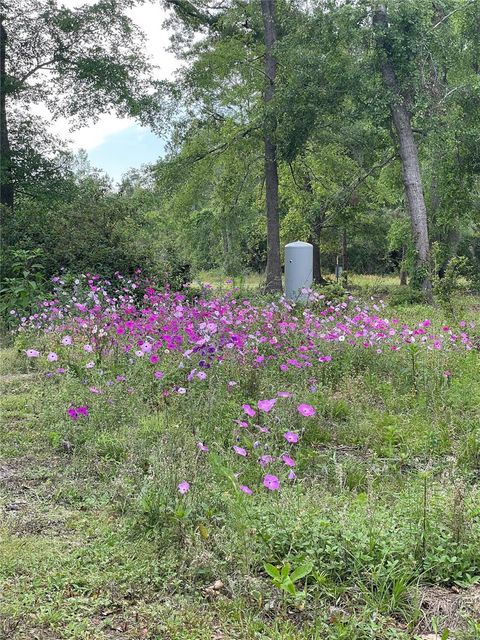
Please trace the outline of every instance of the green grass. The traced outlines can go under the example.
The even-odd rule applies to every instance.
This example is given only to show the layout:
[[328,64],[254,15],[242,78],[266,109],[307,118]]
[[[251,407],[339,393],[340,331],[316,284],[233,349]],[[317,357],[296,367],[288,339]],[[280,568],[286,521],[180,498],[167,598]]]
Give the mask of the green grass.
[[[64,408],[85,391],[77,379],[65,376],[58,384],[27,368],[14,349],[2,351],[0,466],[0,638],[19,640],[146,638],[153,640],[271,639],[286,640],[377,640],[419,638],[438,629],[459,640],[480,639],[480,487],[480,371],[478,351],[421,355],[413,372],[407,352],[376,359],[360,351],[343,359],[308,394],[306,377],[290,381],[317,408],[296,455],[298,484],[283,489],[281,495],[257,494],[253,500],[234,491],[222,467],[226,457],[207,463],[195,446],[199,440],[227,447],[231,444],[231,417],[245,398],[267,397],[279,387],[275,371],[241,372],[228,363],[189,395],[188,405],[179,398],[158,406],[147,396],[115,397],[114,409],[104,406],[100,397],[89,399],[93,407],[91,421],[71,424]],[[264,570],[264,562],[296,568],[309,559],[315,568],[297,588],[307,596],[295,599],[276,589]],[[439,309],[403,305],[384,312],[412,322],[428,317],[440,325],[448,321]],[[376,297],[397,283],[357,277],[353,283]],[[193,488],[184,500],[178,496],[175,485],[187,476]],[[299,417],[285,409],[281,424],[295,429]],[[478,300],[465,300],[465,318],[475,318]],[[226,392],[226,380],[238,379],[238,389]],[[433,608],[437,592],[442,594],[446,606]],[[447,384],[440,372],[451,369],[453,379]]]

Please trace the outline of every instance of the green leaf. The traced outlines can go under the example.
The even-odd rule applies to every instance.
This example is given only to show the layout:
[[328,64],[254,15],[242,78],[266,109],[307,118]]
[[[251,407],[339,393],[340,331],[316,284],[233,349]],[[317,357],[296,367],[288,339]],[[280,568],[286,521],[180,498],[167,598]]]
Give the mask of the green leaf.
[[297,581],[309,574],[310,574],[313,568],[313,563],[309,562],[296,568],[291,575],[290,578],[293,583]]
[[293,583],[290,579],[291,578],[287,578],[286,580],[282,582],[282,589],[294,596],[296,595],[296,589]]
[[288,578],[287,577],[290,572],[290,565],[291,564],[287,563],[282,567],[281,574],[282,579]]
[[275,579],[281,580],[280,579],[281,576],[279,571],[276,567],[269,563],[264,563],[264,568],[268,575]]

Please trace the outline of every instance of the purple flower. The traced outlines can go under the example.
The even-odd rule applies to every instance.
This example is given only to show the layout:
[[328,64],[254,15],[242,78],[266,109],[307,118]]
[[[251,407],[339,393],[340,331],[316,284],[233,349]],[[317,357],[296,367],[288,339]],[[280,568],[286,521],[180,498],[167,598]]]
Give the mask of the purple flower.
[[268,412],[272,409],[275,404],[277,400],[275,397],[274,399],[270,399],[262,400],[258,401],[258,406],[259,410],[266,412]]
[[179,387],[176,389],[177,393],[182,395],[186,393],[186,389],[182,387]]
[[164,376],[164,372],[158,370],[154,372],[154,377],[157,379],[162,379]]
[[268,475],[265,475],[263,480],[263,484],[268,490],[273,491],[278,490],[280,486],[280,482],[278,478],[274,475],[266,474]]
[[277,396],[283,398],[287,398],[292,397],[293,394],[289,392],[281,391],[277,393]]
[[273,462],[275,462],[276,458],[270,455],[267,454],[260,457],[259,460],[260,465],[264,468],[265,467],[269,464]]
[[177,486],[177,488],[180,494],[184,495],[188,492],[190,488],[190,484],[186,481],[181,481]]
[[31,358],[35,358],[39,356],[39,351],[32,349],[27,349],[26,352],[27,357]]
[[283,454],[281,457],[281,459],[284,463],[285,464],[290,467],[294,467],[296,463],[295,462],[288,454]]
[[205,380],[207,378],[207,374],[205,372],[201,371],[197,373],[196,376],[199,380]]
[[83,346],[84,351],[89,352],[87,353],[91,353],[93,352],[93,348],[92,345],[88,344],[87,344]]
[[209,452],[209,450],[208,446],[204,445],[202,442],[198,442],[197,445],[197,447],[200,451],[205,452]]
[[47,360],[51,362],[54,362],[58,360],[58,355],[54,352],[50,352],[47,357]]
[[85,368],[90,369],[94,368],[95,364],[93,361],[88,361],[90,362],[86,363]]
[[241,456],[246,457],[247,455],[247,451],[242,447],[240,447],[236,445],[235,445],[232,447],[235,452],[236,453]]
[[313,406],[310,405],[305,403],[303,403],[298,405],[297,409],[300,414],[306,417],[314,416],[316,412]]
[[291,444],[293,444],[298,443],[299,439],[299,438],[298,434],[294,432],[289,431],[284,434],[284,438]]
[[67,335],[61,341],[64,346],[68,346],[72,344],[72,339],[71,337]]
[[244,404],[243,403],[242,408],[247,415],[251,417],[255,416],[256,415],[256,411],[248,404]]
[[289,480],[293,480],[296,479],[296,475],[294,471],[290,471],[287,477],[288,477]]
[[253,492],[248,486],[244,485],[240,485],[239,488],[241,491],[248,495],[252,495],[253,493]]
[[65,373],[65,369],[61,367],[60,367],[56,369],[56,372],[59,374],[61,374]]

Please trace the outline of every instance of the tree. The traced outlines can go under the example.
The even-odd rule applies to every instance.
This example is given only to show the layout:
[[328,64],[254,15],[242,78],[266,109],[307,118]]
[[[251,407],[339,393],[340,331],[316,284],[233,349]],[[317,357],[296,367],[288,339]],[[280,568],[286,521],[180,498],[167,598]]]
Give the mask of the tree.
[[413,236],[417,254],[416,267],[421,279],[422,287],[429,298],[431,297],[431,284],[429,276],[429,241],[427,217],[418,152],[413,133],[410,114],[406,96],[402,91],[397,80],[393,58],[393,50],[395,38],[389,35],[389,26],[387,12],[383,4],[374,9],[373,24],[378,36],[379,45],[382,51],[380,66],[383,80],[391,95],[390,107],[393,121],[398,138],[406,198],[411,221]]
[[121,114],[141,117],[147,122],[158,109],[154,93],[155,84],[149,77],[150,69],[142,48],[142,35],[127,15],[126,10],[135,0],[99,0],[92,4],[69,9],[53,0],[5,0],[0,13],[1,32],[0,91],[0,127],[2,151],[1,180],[1,204],[13,209],[16,188],[19,182],[16,149],[19,144],[10,127],[13,112],[30,117],[30,108],[36,104],[46,105],[52,117],[65,116],[77,125],[87,118],[95,120],[100,114],[114,109]]
[[[214,5],[202,0],[164,0],[164,4],[172,8],[184,34],[175,33],[176,42],[185,43],[181,56],[191,62],[182,72],[183,80],[176,88],[184,107],[186,102],[195,121],[206,129],[226,132],[225,140],[203,152],[205,159],[212,154],[218,156],[238,145],[243,147],[246,138],[255,146],[263,138],[264,156],[262,181],[265,185],[265,204],[267,225],[267,248],[266,291],[282,291],[282,282],[279,225],[278,172],[276,137],[276,112],[274,102],[277,66],[275,51],[278,38],[275,0],[256,2],[249,0],[224,1]],[[233,194],[234,200],[223,209],[230,215],[238,198]],[[203,35],[192,45],[188,38],[194,33]],[[283,2],[282,12],[288,8],[289,3]],[[244,180],[244,188],[251,184],[250,180]]]
[[[265,154],[265,182],[267,226],[267,251],[266,292],[282,291],[282,278],[280,252],[279,212],[278,191],[279,186],[277,160],[277,149],[275,141],[275,119],[267,110],[264,136]],[[265,49],[264,63],[265,67],[265,91],[264,96],[266,111],[275,95],[276,67],[277,65],[274,50],[277,39],[277,35],[275,11],[275,0],[261,0],[262,16],[264,27]]]

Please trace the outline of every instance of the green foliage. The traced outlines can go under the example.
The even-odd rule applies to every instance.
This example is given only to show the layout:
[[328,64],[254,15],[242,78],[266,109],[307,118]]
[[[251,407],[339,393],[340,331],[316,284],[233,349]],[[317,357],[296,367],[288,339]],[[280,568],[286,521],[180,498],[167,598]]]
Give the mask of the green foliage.
[[[2,263],[2,286],[0,290],[0,314],[6,322],[10,321],[18,323],[18,317],[30,315],[36,303],[45,297],[46,293],[45,270],[45,255],[41,249],[30,250],[26,249],[10,249],[4,253]],[[16,314],[10,314],[13,310]]]
[[437,275],[433,281],[433,289],[436,302],[440,305],[449,319],[456,319],[462,310],[458,300],[458,295],[461,291],[460,278],[462,277],[470,279],[472,274],[472,269],[468,259],[464,256],[451,258],[448,262],[443,277]]
[[[289,563],[287,563],[279,569],[270,563],[265,563],[264,568],[266,572],[272,579],[273,585],[279,589],[284,591],[295,598],[299,595],[296,588],[295,583],[308,576],[313,570],[313,563],[308,563],[298,566],[292,571]],[[306,585],[305,590],[303,597],[306,597]]]

